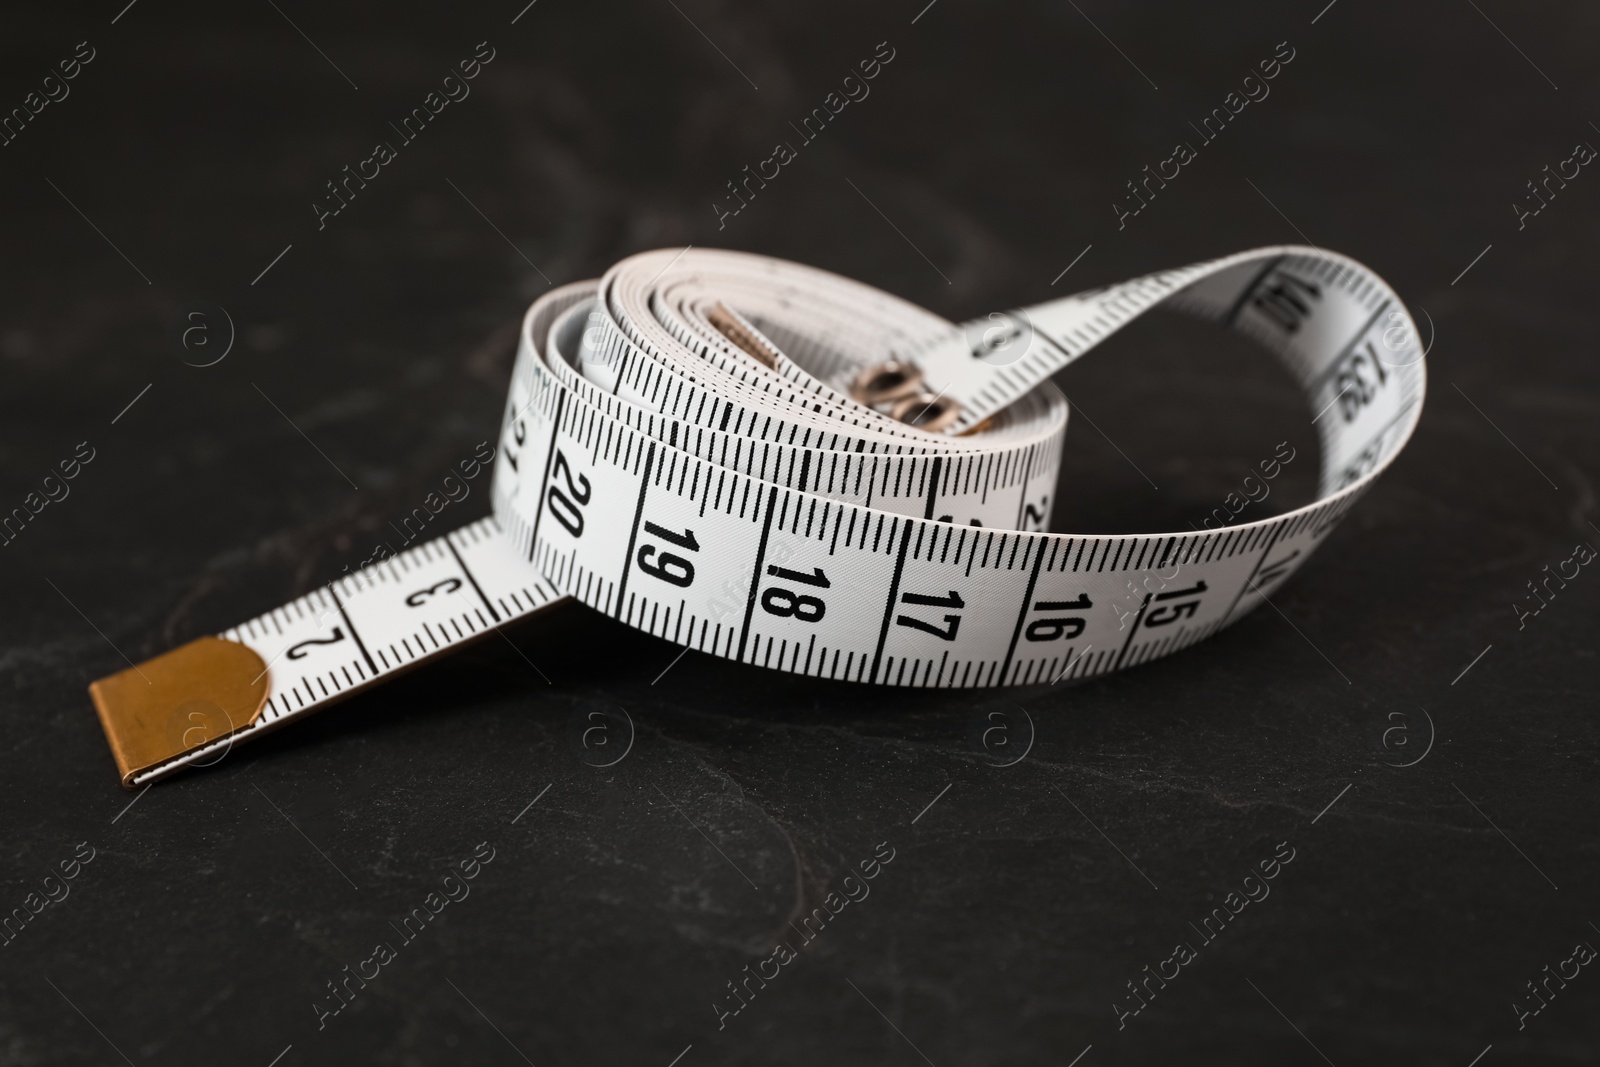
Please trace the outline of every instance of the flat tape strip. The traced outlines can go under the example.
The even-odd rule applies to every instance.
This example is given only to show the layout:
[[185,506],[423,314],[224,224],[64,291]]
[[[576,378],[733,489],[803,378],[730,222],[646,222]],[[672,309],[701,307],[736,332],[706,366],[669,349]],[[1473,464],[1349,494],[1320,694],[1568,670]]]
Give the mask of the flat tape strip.
[[[1286,246],[1255,250],[959,325],[837,275],[762,256],[711,250],[660,250],[625,259],[599,280],[555,289],[526,312],[495,464],[492,516],[345,577],[220,635],[252,651],[270,684],[265,702],[255,700],[237,662],[208,673],[229,676],[206,689],[191,657],[158,657],[141,668],[179,673],[138,686],[125,671],[90,687],[127,787],[220,758],[231,746],[570,596],[629,625],[707,653],[773,669],[865,683],[950,687],[1013,685],[1092,676],[1142,663],[1195,643],[1253,609],[1296,569],[1402,447],[1420,416],[1426,378],[1414,323],[1393,290],[1359,263],[1315,248]],[[1156,305],[1186,310],[1257,339],[1280,358],[1305,391],[1323,447],[1317,500],[1260,522],[1176,533],[1100,536],[1047,533],[1069,406],[1048,377]],[[852,399],[851,382],[886,359],[921,369],[925,391],[959,412],[946,433],[930,433]],[[160,705],[139,706],[139,693],[160,691]]]

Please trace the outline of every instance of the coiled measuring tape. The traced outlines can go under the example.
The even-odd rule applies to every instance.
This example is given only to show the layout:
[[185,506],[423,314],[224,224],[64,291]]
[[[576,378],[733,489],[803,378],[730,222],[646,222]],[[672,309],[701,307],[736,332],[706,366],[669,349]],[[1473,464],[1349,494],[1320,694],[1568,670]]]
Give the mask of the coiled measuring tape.
[[[235,743],[288,722],[570,596],[626,624],[703,652],[777,670],[863,683],[951,687],[1015,685],[1094,676],[1145,662],[1198,642],[1259,605],[1308,555],[1402,447],[1419,419],[1426,380],[1414,323],[1393,290],[1357,262],[1313,248],[1286,246],[1251,251],[959,325],[839,275],[755,255],[693,249],[655,251],[625,259],[598,281],[565,286],[539,299],[526,314],[495,462],[492,516],[342,578],[213,638],[204,638],[93,684],[90,690],[126,787],[220,759]],[[1184,309],[1255,338],[1280,357],[1306,392],[1323,445],[1319,497],[1307,506],[1261,521],[1175,533],[1084,537],[1047,531],[1069,406],[1048,376],[1156,305]]]

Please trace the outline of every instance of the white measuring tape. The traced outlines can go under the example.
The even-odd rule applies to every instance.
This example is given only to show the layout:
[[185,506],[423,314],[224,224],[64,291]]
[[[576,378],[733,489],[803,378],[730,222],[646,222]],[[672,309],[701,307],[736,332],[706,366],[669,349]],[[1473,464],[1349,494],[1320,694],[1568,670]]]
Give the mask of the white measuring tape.
[[[190,764],[212,763],[238,741],[291,720],[569,595],[638,629],[703,652],[783,671],[874,684],[953,687],[1016,685],[1096,675],[1145,662],[1201,640],[1259,605],[1301,563],[1403,445],[1419,419],[1426,380],[1415,326],[1393,290],[1357,262],[1312,248],[1285,246],[1248,252],[956,326],[906,302],[836,275],[757,255],[671,249],[632,256],[595,281],[566,286],[539,299],[525,316],[493,478],[493,516],[357,572],[228,631],[97,682],[91,689],[127,786],[143,784]],[[1282,359],[1305,390],[1323,446],[1319,494],[1313,503],[1267,520],[1178,533],[1096,536],[1046,533],[1069,409],[1049,376],[1155,305],[1185,309],[1256,338]]]

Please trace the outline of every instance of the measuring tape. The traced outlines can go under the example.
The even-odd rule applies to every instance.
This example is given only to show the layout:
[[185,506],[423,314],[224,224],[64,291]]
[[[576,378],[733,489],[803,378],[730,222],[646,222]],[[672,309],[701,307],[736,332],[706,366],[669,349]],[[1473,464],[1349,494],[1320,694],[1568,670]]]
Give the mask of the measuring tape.
[[[1426,378],[1414,323],[1392,289],[1358,263],[1314,248],[1287,246],[1251,251],[959,325],[852,280],[776,259],[724,251],[660,250],[625,259],[600,279],[553,290],[527,311],[494,466],[492,516],[351,574],[232,629],[96,682],[89,688],[127,788],[222,758],[233,746],[568,597],[675,644],[772,669],[848,681],[908,686],[981,687],[1080,679],[1143,663],[1199,641],[1258,606],[1304,560],[1406,442],[1420,416]],[[1305,391],[1323,447],[1318,499],[1276,518],[1180,533],[1092,536],[1047,533],[1069,405],[1048,377],[1154,306],[1184,309],[1255,338],[1280,357]]]

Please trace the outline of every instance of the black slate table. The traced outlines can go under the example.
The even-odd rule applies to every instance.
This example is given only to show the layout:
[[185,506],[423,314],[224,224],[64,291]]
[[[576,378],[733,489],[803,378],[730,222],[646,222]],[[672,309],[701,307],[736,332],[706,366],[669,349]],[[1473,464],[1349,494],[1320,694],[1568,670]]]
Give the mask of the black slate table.
[[[0,508],[19,506],[61,462],[81,461],[74,480],[1,548],[0,910],[21,909],[0,948],[0,1064],[567,1064],[1571,1064],[1600,1058],[1600,979],[1580,946],[1600,944],[1595,636],[1600,580],[1585,567],[1534,615],[1528,585],[1599,538],[1594,240],[1600,189],[1573,146],[1598,143],[1593,11],[1491,2],[1171,5],[773,2],[257,4],[100,0],[0,15],[0,108],[24,108],[0,146]],[[122,792],[84,689],[88,681],[279,604],[356,564],[497,425],[520,312],[538,294],[645,248],[688,244],[756,250],[851,274],[957,319],[1264,243],[1336,247],[1382,272],[1432,333],[1430,397],[1415,441],[1270,609],[1181,654],[1087,684],[972,693],[882,689],[805,680],[688,654],[569,604],[451,657],[142,793]],[[1185,530],[1282,441],[1297,451],[1260,514],[1309,500],[1317,459],[1310,411],[1271,360],[1197,323],[1152,316],[1058,377],[1083,419],[1070,432],[1054,528],[1079,532]],[[735,216],[726,187],[880,50],[879,76]],[[1134,215],[1127,185],[1166,158],[1264,61],[1287,54],[1277,76]],[[419,132],[398,127],[466,59],[478,75]],[[335,204],[327,189],[384,140],[394,145],[378,176]],[[877,875],[819,931],[803,921],[866,862]],[[1275,875],[1224,929],[1204,921],[1265,866]],[[487,513],[487,478],[439,519],[442,529]],[[783,940],[796,952],[768,981],[750,978]]]

